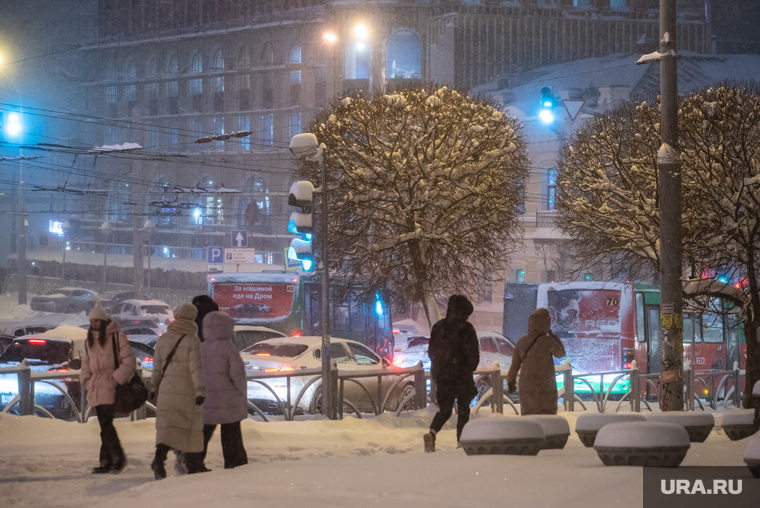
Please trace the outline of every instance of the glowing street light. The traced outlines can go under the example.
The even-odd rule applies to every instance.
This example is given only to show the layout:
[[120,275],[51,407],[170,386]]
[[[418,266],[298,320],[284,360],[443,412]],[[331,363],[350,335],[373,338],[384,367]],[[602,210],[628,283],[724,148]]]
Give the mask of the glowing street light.
[[359,24],[355,26],[354,31],[355,36],[360,39],[367,39],[369,36],[369,32],[366,26],[362,24]]
[[338,38],[336,34],[331,32],[328,32],[323,35],[324,39],[329,42],[335,42],[339,39]]
[[10,136],[15,137],[20,133],[21,129],[20,117],[17,113],[11,112],[6,115],[5,127],[6,131]]
[[539,116],[543,123],[547,124],[551,124],[554,120],[554,116],[552,112],[550,110],[544,109],[539,113]]

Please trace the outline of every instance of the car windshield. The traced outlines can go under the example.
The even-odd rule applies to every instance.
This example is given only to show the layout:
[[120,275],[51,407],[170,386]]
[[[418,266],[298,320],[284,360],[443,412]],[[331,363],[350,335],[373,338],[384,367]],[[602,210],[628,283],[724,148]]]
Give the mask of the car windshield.
[[407,344],[407,348],[425,346],[425,347],[429,345],[430,340],[429,338],[419,337],[414,337],[409,340]]
[[0,363],[20,362],[25,359],[34,360],[49,364],[58,364],[68,362],[71,348],[71,344],[67,342],[55,341],[50,341],[42,339],[32,339],[32,341],[23,340],[13,342],[0,357]]
[[257,343],[246,350],[246,353],[259,356],[270,356],[290,358],[294,358],[304,353],[308,348],[308,346],[301,344],[281,343],[277,344],[261,343]]
[[169,308],[159,305],[147,305],[139,307],[144,314],[164,314],[164,315],[168,314]]

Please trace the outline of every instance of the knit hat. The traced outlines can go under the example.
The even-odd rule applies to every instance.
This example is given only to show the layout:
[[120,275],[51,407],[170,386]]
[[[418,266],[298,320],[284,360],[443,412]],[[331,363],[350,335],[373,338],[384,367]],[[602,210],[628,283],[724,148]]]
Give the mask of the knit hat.
[[95,305],[88,315],[89,320],[93,320],[96,319],[104,321],[108,321],[109,317],[101,305],[100,301],[96,301]]
[[186,303],[182,304],[175,308],[173,312],[175,319],[184,319],[194,321],[197,315],[197,308],[191,304]]
[[538,308],[529,316],[528,323],[528,332],[535,332],[545,334],[551,330],[551,317],[548,310],[544,308]]

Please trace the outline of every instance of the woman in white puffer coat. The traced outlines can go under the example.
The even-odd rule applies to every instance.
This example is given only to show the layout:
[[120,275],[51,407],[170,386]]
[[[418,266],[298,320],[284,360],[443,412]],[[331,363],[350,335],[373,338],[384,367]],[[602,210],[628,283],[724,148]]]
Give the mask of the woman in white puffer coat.
[[204,341],[201,346],[207,397],[203,407],[204,419],[204,449],[201,461],[205,458],[208,443],[217,425],[221,425],[221,437],[225,468],[233,468],[247,463],[247,455],[243,443],[240,422],[247,418],[247,386],[244,363],[237,349],[231,340],[235,322],[228,314],[218,311],[207,313],[203,321],[203,331]]

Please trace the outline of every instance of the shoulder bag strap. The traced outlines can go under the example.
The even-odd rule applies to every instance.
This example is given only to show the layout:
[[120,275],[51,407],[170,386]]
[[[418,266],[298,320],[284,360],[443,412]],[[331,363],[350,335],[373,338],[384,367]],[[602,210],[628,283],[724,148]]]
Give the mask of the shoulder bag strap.
[[183,339],[184,339],[185,335],[182,335],[170,353],[167,357],[167,359],[162,371],[162,378],[161,376],[162,380],[171,361],[179,345]]
[[118,338],[116,333],[115,333],[111,335],[113,349],[114,357],[115,369],[118,369],[120,364],[118,355],[117,350],[116,342]]
[[533,341],[527,349],[524,355],[523,354],[523,359],[525,358],[530,350],[536,342],[538,338],[545,334],[538,334],[534,339]]

